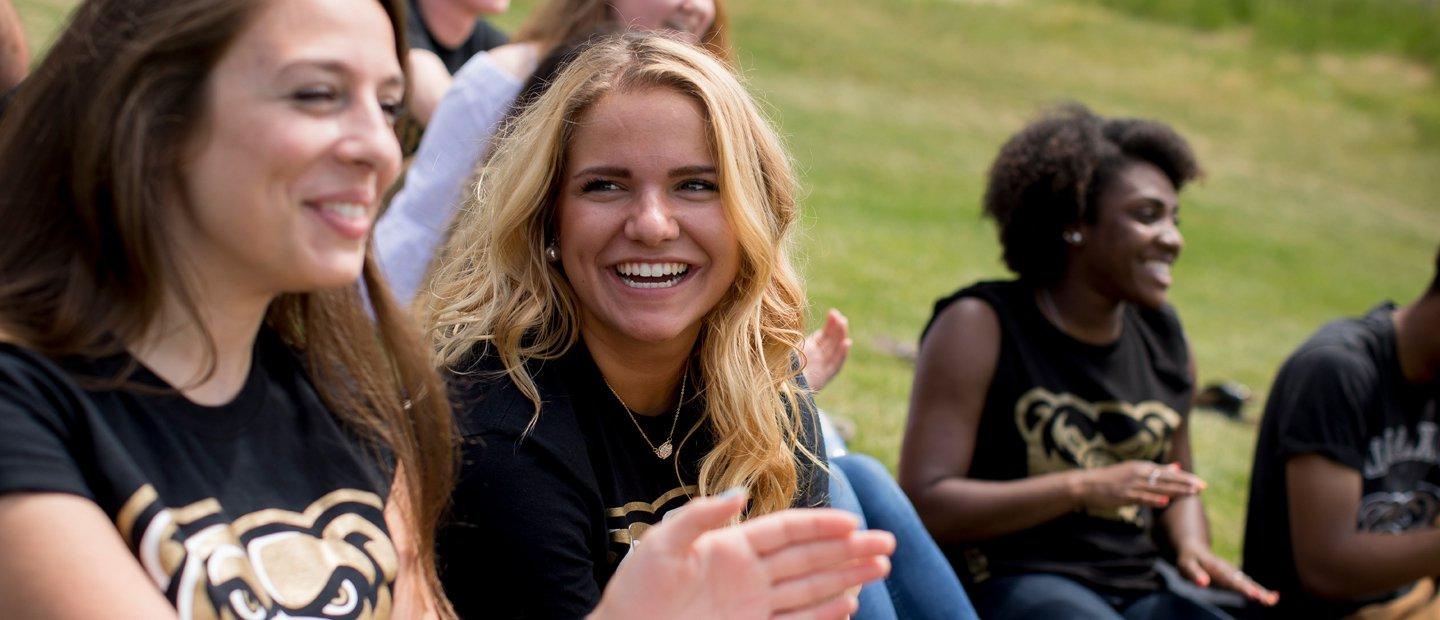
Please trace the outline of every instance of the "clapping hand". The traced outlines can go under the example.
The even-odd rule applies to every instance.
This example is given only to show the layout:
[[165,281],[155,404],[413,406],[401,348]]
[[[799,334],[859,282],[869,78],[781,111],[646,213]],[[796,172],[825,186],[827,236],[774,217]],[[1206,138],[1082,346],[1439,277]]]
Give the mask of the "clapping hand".
[[617,570],[591,619],[653,618],[738,619],[779,618],[788,620],[844,618],[855,609],[854,587],[885,576],[889,570],[888,556],[896,544],[889,532],[857,530],[857,521],[845,512],[828,509],[791,509],[726,527],[746,505],[744,493],[728,493],[720,496],[697,499],[648,532]]

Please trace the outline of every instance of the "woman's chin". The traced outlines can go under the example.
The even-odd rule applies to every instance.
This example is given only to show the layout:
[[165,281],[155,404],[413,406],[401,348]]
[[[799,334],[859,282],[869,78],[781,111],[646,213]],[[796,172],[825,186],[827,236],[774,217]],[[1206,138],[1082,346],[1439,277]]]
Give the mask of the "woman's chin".
[[363,265],[363,255],[354,260],[345,260],[333,261],[320,265],[313,265],[308,269],[294,273],[288,279],[292,281],[285,292],[301,293],[340,288],[356,284],[361,277]]

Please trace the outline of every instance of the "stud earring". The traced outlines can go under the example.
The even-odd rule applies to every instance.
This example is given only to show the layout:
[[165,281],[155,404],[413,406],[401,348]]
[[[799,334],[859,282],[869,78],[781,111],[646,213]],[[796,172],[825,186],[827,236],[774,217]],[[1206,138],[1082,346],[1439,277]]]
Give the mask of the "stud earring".
[[1081,232],[1074,230],[1063,232],[1062,238],[1071,245],[1075,245],[1077,246],[1081,244],[1083,240],[1083,236]]
[[555,263],[559,261],[560,257],[558,253],[558,249],[556,243],[549,243],[544,250],[544,254],[547,261],[551,263]]

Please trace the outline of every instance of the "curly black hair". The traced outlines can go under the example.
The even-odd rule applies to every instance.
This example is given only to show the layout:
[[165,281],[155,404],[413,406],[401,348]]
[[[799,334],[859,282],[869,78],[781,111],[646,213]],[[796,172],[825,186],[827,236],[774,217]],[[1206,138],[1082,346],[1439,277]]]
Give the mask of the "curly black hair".
[[1135,161],[1149,162],[1159,168],[1178,189],[1203,174],[1188,143],[1168,125],[1153,120],[1101,117],[1079,104],[1070,103],[1051,110],[1009,139],[1000,151],[990,169],[983,212],[997,222],[1005,264],[1023,280],[1040,285],[1051,284],[1062,276],[1069,255],[1061,234],[1076,222],[1095,223],[1098,210],[1093,206],[1102,189],[1125,164]]

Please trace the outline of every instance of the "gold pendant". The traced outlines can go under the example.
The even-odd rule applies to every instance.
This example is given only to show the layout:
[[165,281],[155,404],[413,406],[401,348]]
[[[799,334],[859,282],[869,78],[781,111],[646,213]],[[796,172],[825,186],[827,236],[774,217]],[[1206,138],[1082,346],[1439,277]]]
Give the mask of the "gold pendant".
[[656,456],[661,459],[666,459],[672,454],[673,448],[671,442],[668,440],[654,450]]

